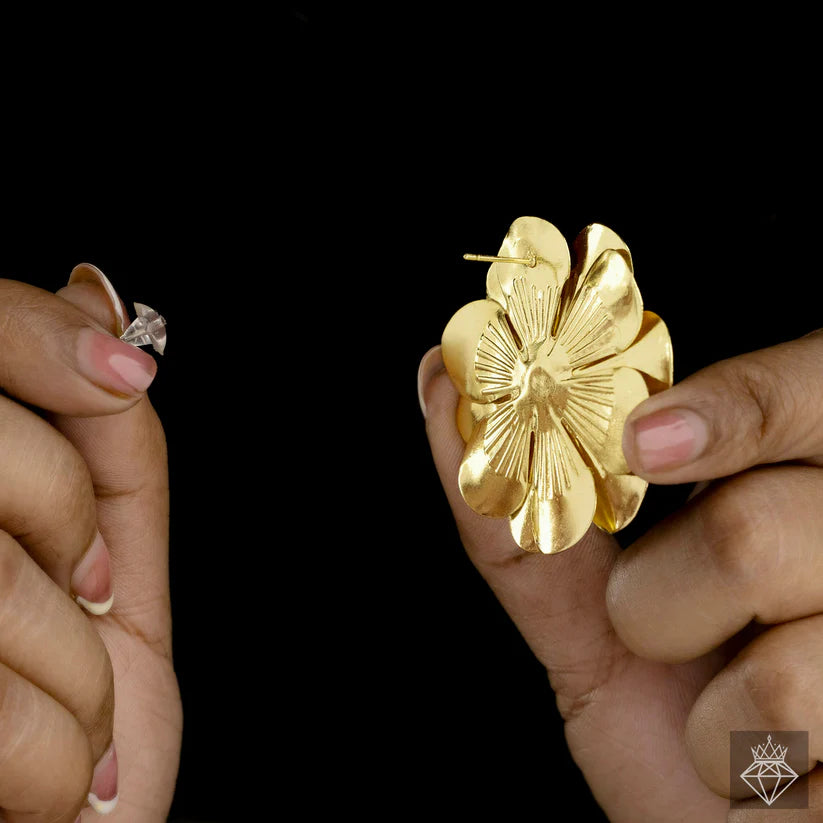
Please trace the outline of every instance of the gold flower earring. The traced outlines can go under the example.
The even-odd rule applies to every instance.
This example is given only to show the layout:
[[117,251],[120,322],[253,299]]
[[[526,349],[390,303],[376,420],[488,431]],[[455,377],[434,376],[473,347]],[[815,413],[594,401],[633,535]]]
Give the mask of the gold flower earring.
[[634,519],[646,492],[647,482],[629,472],[622,449],[623,428],[629,412],[645,398],[672,385],[672,351],[669,333],[659,316],[644,310],[627,245],[609,228],[595,223],[582,230],[575,243],[576,263],[572,270],[568,245],[556,227],[537,217],[521,217],[511,225],[497,256],[465,255],[466,259],[492,262],[486,278],[487,298],[462,306],[447,324],[442,337],[442,354],[448,373],[460,392],[456,423],[467,446],[458,476],[461,493],[472,510],[491,517],[509,517],[513,537],[522,550],[552,554],[578,543],[592,523],[613,534]]

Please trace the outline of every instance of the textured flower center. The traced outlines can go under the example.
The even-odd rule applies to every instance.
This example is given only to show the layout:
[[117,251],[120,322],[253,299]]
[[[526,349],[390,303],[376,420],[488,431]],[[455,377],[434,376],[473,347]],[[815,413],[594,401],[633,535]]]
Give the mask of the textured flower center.
[[544,369],[540,366],[536,366],[532,368],[528,378],[528,392],[532,394],[535,402],[550,401],[552,396],[560,387]]
[[559,289],[539,289],[523,281],[514,281],[507,313],[488,323],[479,341],[475,357],[475,373],[483,395],[496,408],[487,418],[483,445],[490,464],[498,474],[533,484],[540,499],[550,499],[568,485],[573,445],[569,435],[591,454],[595,454],[605,441],[614,402],[613,372],[605,369],[590,373],[580,369],[589,361],[599,359],[595,343],[601,326],[595,301],[588,298],[571,310],[567,319],[555,330],[554,318],[558,309]]
[[539,431],[548,431],[553,422],[557,423],[563,416],[569,396],[568,380],[571,376],[567,357],[563,348],[552,337],[531,352],[531,358],[527,355],[517,382],[519,391],[514,393],[517,399],[518,416],[523,424]]
[[564,379],[569,376],[567,363],[561,346],[553,345],[555,341],[551,340],[547,350],[538,353],[533,363],[527,366],[522,383],[522,392],[518,404],[521,419],[526,425],[531,420],[538,431],[548,431],[553,421],[559,421],[563,416],[569,395],[569,388]]

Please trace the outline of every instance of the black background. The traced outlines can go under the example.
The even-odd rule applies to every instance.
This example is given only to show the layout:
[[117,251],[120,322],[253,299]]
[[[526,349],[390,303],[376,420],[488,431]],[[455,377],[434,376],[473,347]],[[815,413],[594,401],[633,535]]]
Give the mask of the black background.
[[[552,819],[560,794],[570,799],[576,819],[602,819],[569,755],[546,677],[462,550],[428,451],[416,390],[417,363],[461,304],[484,296],[485,266],[461,261],[462,252],[494,253],[514,218],[532,214],[553,221],[570,241],[589,222],[603,222],[629,243],[644,304],[667,320],[674,344],[676,380],[715,360],[803,334],[821,324],[815,262],[819,229],[809,197],[818,178],[814,157],[784,140],[804,125],[784,117],[797,86],[764,65],[754,48],[741,64],[706,66],[722,36],[704,31],[701,70],[670,40],[579,18],[521,20],[498,47],[480,39],[479,23],[426,10],[328,13],[306,4],[291,7],[264,34],[262,20],[200,20],[194,37],[188,21],[145,29],[152,65],[138,71],[111,44],[104,56],[121,68],[116,95],[100,79],[109,63],[99,55],[83,65],[88,99],[51,90],[62,116],[39,136],[34,160],[9,157],[15,180],[4,199],[0,273],[55,290],[84,259],[104,269],[125,299],[157,307],[169,321],[169,345],[151,393],[169,435],[172,494],[171,566],[176,660],[186,715],[183,755],[172,820],[260,820],[297,800],[307,812],[321,807],[390,817],[398,811],[507,809],[512,820],[537,807]],[[625,544],[681,503],[689,488],[651,488],[640,516],[620,538]]]

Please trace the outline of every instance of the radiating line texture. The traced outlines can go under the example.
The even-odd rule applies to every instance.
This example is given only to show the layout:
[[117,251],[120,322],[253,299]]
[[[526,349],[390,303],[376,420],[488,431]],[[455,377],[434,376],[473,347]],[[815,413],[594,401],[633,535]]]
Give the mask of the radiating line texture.
[[458,484],[465,500],[475,511],[488,516],[509,516],[515,541],[527,551],[559,552],[578,542],[592,522],[613,533],[634,518],[646,489],[646,481],[629,474],[622,450],[622,430],[627,414],[652,391],[660,391],[671,385],[671,345],[667,329],[658,316],[644,311],[627,246],[612,230],[594,224],[583,231],[575,244],[579,268],[571,272],[568,245],[554,226],[538,218],[524,217],[511,226],[499,253],[501,258],[536,261],[534,265],[504,261],[492,263],[487,276],[487,299],[466,305],[454,315],[443,334],[443,356],[448,371],[464,398],[460,429],[467,443]]
[[501,475],[533,484],[540,499],[551,499],[570,487],[569,432],[589,453],[594,454],[605,441],[614,406],[613,372],[600,370],[596,374],[575,376],[572,371],[599,357],[598,344],[608,326],[608,317],[597,297],[589,294],[575,303],[556,338],[551,334],[559,304],[559,288],[538,289],[524,278],[514,280],[506,312],[501,312],[496,320],[488,323],[480,338],[475,359],[476,376],[485,396],[497,405],[488,418],[484,446],[491,466]]

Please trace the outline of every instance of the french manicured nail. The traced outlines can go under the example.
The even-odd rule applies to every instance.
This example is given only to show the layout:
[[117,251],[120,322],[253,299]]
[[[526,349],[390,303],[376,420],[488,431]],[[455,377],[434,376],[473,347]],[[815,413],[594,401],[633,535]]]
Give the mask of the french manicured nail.
[[103,288],[111,304],[115,319],[115,327],[113,331],[117,337],[121,336],[129,325],[129,320],[122,301],[111,283],[104,273],[95,266],[87,263],[78,264],[72,271],[68,283],[69,285],[87,282],[99,285]]
[[94,540],[72,575],[71,586],[76,596],[76,601],[91,614],[100,615],[107,613],[111,608],[113,601],[113,594],[108,550],[102,537],[98,531]]
[[684,409],[669,409],[652,413],[635,421],[632,425],[634,455],[643,470],[647,472],[659,472],[678,468],[695,460],[703,451],[708,441],[708,429],[703,419],[694,412]]
[[97,813],[103,815],[111,813],[117,805],[118,797],[118,767],[115,747],[113,741],[109,748],[95,766],[91,788],[88,797],[89,804]]
[[145,391],[154,379],[157,369],[156,363],[151,356],[137,348],[114,337],[85,327],[78,334],[77,359],[79,370],[94,384],[117,395],[133,396]]
[[418,369],[417,384],[419,404],[424,417],[426,416],[426,407],[424,395],[425,388],[430,381],[436,374],[444,369],[440,345],[435,345],[423,356]]

